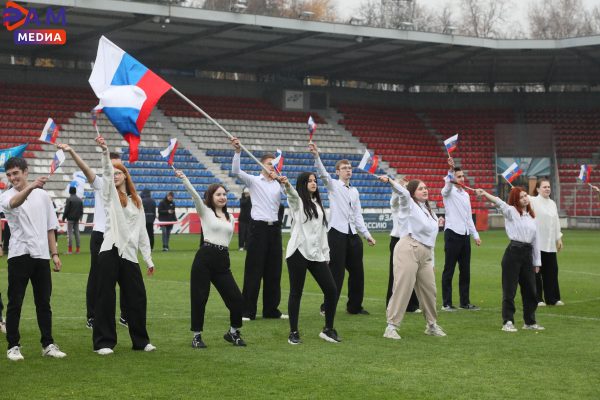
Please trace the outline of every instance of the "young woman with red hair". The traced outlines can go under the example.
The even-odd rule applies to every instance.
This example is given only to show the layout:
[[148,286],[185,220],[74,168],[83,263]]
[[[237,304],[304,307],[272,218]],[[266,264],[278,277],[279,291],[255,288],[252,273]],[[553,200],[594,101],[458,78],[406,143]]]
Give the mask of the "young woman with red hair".
[[498,208],[505,220],[505,229],[510,241],[506,249],[501,263],[502,269],[502,288],[503,292],[502,309],[503,325],[502,330],[506,332],[516,332],[518,328],[514,327],[514,318],[515,308],[514,299],[516,294],[517,286],[520,285],[523,305],[524,329],[539,331],[545,328],[536,323],[535,312],[537,308],[535,275],[539,270],[541,263],[541,256],[538,243],[535,215],[530,205],[530,201],[527,192],[522,187],[513,187],[507,203],[481,189],[476,189],[477,196],[484,196]]
[[134,350],[153,351],[157,349],[150,342],[146,328],[146,309],[147,301],[145,288],[137,257],[138,249],[141,253],[147,265],[148,275],[152,275],[154,271],[149,240],[145,225],[145,216],[141,200],[137,193],[127,168],[119,162],[111,163],[107,146],[103,137],[97,137],[96,141],[102,150],[103,183],[102,194],[106,216],[106,228],[98,259],[99,273],[96,295],[95,318],[93,326],[93,350],[102,355],[112,354],[117,342],[115,319],[115,284],[119,283],[124,307],[128,320],[128,327]]

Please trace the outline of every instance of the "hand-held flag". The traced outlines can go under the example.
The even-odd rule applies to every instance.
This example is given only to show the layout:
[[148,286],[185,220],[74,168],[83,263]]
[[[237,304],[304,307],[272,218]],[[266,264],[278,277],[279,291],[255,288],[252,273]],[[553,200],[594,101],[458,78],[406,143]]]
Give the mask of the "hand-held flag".
[[272,164],[278,173],[281,173],[282,168],[284,164],[284,158],[280,149],[277,149],[276,156],[272,161]]
[[58,137],[59,131],[58,127],[52,118],[48,118],[48,119],[44,127],[39,140],[48,143],[54,144]]
[[309,137],[309,142],[312,141],[313,135],[316,130],[317,126],[317,125],[314,121],[312,116],[309,116],[308,123],[308,131],[310,136]]
[[583,183],[589,183],[592,170],[592,169],[589,165],[583,164],[582,166],[581,164],[580,172],[578,178]]
[[508,169],[503,172],[502,175],[506,180],[512,187],[512,182],[519,176],[524,172],[521,170],[516,162],[513,162],[508,168]]
[[90,84],[99,100],[96,110],[102,110],[110,121],[129,144],[130,148],[129,162],[135,162],[138,158],[138,148],[142,130],[154,107],[162,95],[171,88],[169,84],[110,41],[106,37],[102,36],[99,43],[95,64],[89,79]]
[[447,151],[449,155],[455,150],[457,149],[458,135],[457,133],[449,138],[445,140],[444,139],[444,144]]
[[60,149],[55,153],[54,158],[50,166],[50,175],[52,175],[61,165],[65,160],[65,156],[63,150]]
[[168,147],[160,152],[161,156],[166,160],[167,160],[168,164],[172,166],[174,162],[174,158],[176,150],[178,146],[178,142],[176,138],[171,138]]
[[[368,150],[366,150],[358,166],[358,168],[363,170],[369,173],[373,174],[376,172],[378,164],[378,156],[376,155],[371,156],[371,155]],[[371,160],[372,158],[372,162],[368,162]]]

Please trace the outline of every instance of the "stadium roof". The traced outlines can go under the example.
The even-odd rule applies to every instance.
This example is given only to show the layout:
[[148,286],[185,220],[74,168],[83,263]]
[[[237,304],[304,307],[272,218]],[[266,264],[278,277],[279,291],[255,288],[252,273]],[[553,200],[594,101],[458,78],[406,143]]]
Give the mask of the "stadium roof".
[[18,46],[13,43],[12,33],[2,29],[0,35],[0,53],[35,57],[94,61],[98,38],[104,35],[152,69],[169,69],[243,72],[288,77],[322,76],[334,80],[355,80],[367,82],[387,82],[407,85],[469,83],[498,84],[525,84],[530,83],[595,85],[600,83],[600,36],[555,40],[498,40],[330,23],[213,11],[141,2],[105,0],[40,0],[22,5],[36,8],[41,17],[47,7],[65,7],[67,18],[67,46]]

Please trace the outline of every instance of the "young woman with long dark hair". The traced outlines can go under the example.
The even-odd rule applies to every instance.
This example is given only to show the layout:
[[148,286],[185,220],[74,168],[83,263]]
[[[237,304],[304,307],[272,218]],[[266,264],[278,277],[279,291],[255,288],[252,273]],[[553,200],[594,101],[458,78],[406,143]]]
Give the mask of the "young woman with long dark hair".
[[134,350],[155,351],[156,347],[151,344],[146,328],[147,296],[137,256],[139,250],[146,262],[148,276],[154,273],[154,264],[151,257],[151,250],[148,236],[145,226],[145,216],[141,201],[127,168],[120,162],[111,163],[107,146],[103,137],[97,137],[96,141],[102,150],[103,183],[102,192],[106,216],[106,226],[103,241],[98,258],[99,269],[96,296],[95,317],[93,327],[93,345],[96,352],[101,355],[112,354],[117,342],[115,319],[115,286],[118,281],[128,323],[128,327]]
[[307,270],[311,272],[324,294],[325,326],[318,336],[328,342],[337,343],[341,341],[333,326],[337,300],[337,291],[334,279],[328,266],[329,258],[329,249],[327,237],[327,220],[318,189],[316,174],[304,172],[298,175],[295,190],[285,176],[280,178],[286,192],[292,218],[291,236],[287,246],[286,257],[290,283],[290,293],[288,303],[290,330],[288,342],[293,345],[301,343],[298,324],[300,304]]
[[247,346],[239,332],[242,325],[243,297],[230,269],[229,245],[234,231],[234,217],[227,211],[227,192],[224,186],[220,184],[211,184],[205,193],[204,200],[199,195],[183,172],[178,170],[175,175],[181,179],[187,191],[191,196],[195,204],[196,210],[202,221],[202,241],[194,259],[191,269],[190,287],[191,303],[191,329],[194,333],[192,344],[192,348],[207,348],[201,337],[204,326],[205,310],[209,295],[211,282],[217,289],[230,312],[230,328],[224,335],[224,339],[236,346]]
[[403,200],[408,202],[408,223],[406,233],[395,246],[393,263],[394,267],[394,281],[392,293],[387,309],[387,326],[383,337],[397,340],[402,338],[397,331],[402,321],[413,290],[414,289],[421,305],[426,322],[425,334],[432,336],[447,336],[437,322],[436,297],[436,288],[434,270],[434,247],[439,229],[444,223],[444,219],[437,217],[430,207],[428,201],[428,190],[424,182],[419,180],[412,180],[404,187],[388,177],[384,176],[379,179],[391,184],[393,189]]
[[537,324],[535,314],[537,308],[535,274],[540,271],[541,259],[536,228],[535,215],[530,204],[530,200],[524,188],[518,187],[512,187],[507,203],[481,189],[476,189],[477,196],[484,196],[498,208],[505,220],[505,229],[510,242],[506,249],[501,263],[502,269],[502,284],[503,296],[502,305],[503,331],[516,333],[517,329],[514,325],[514,318],[515,308],[514,299],[516,294],[517,286],[521,286],[521,293],[523,305],[523,316],[525,323],[522,329],[539,331],[545,328]]

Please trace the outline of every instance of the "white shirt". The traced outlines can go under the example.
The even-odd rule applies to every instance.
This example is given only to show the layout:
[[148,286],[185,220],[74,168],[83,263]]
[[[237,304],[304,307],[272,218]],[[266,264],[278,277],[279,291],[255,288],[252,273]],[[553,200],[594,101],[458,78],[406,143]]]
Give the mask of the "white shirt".
[[406,197],[402,197],[395,191],[393,191],[391,196],[390,203],[392,218],[393,227],[390,236],[400,238],[408,235],[408,217],[410,213],[410,208],[409,201]]
[[447,175],[445,178],[445,185],[442,190],[443,202],[446,213],[445,218],[445,230],[451,230],[457,234],[462,235],[472,235],[474,239],[479,239],[479,235],[473,222],[471,204],[469,195],[464,189],[457,187],[451,183]]
[[291,257],[297,249],[307,260],[311,261],[322,262],[330,260],[329,254],[330,250],[328,245],[327,232],[327,227],[323,222],[324,217],[323,212],[316,200],[313,200],[319,217],[308,220],[304,212],[303,202],[294,188],[285,187],[292,219],[291,236],[287,245],[286,258]]
[[90,184],[94,191],[95,206],[94,209],[93,231],[104,233],[105,229],[106,221],[106,216],[104,208],[104,202],[102,198],[103,179],[100,176],[96,175],[94,181]]
[[232,238],[234,230],[235,220],[232,214],[229,214],[230,218],[230,221],[217,217],[212,209],[207,206],[197,192],[187,177],[183,179],[183,183],[186,189],[191,196],[195,204],[196,209],[201,219],[202,229],[205,241],[217,245],[228,247]]
[[137,208],[130,197],[125,208],[122,207],[116,187],[114,183],[114,168],[109,158],[108,151],[104,151],[102,156],[103,176],[103,183],[102,194],[106,218],[104,237],[100,252],[112,250],[113,244],[118,250],[119,256],[134,263],[138,263],[137,253],[139,249],[148,267],[154,266],[151,256],[151,251],[148,234],[145,225],[145,216],[143,207]]
[[351,186],[346,186],[342,181],[333,179],[327,171],[320,158],[321,157],[315,157],[315,166],[320,176],[328,190],[328,194],[330,205],[330,216],[329,227],[348,235],[349,227],[353,235],[358,232],[366,239],[372,238],[364,222],[360,201],[360,197],[357,189]]
[[530,203],[536,216],[535,220],[536,222],[539,246],[541,251],[548,252],[557,252],[556,242],[562,238],[562,234],[560,224],[556,203],[551,198],[545,198],[540,195],[534,197],[529,195]]
[[241,153],[235,153],[232,162],[232,173],[239,177],[249,189],[252,200],[251,217],[254,221],[278,222],[278,213],[281,200],[281,186],[279,182],[274,180],[268,179],[262,174],[258,176],[251,175],[241,170],[240,163],[241,157]]
[[0,205],[4,211],[8,223],[11,231],[11,235],[9,243],[9,259],[27,254],[33,258],[49,260],[50,258],[48,240],[48,231],[58,229],[59,226],[55,211],[50,198],[46,191],[38,188],[34,189],[28,196],[24,203],[15,208],[11,208],[10,201],[18,192],[14,187],[0,195]]
[[413,239],[430,248],[434,247],[439,229],[438,218],[433,212],[429,212],[423,203],[414,201],[411,196],[409,191],[402,186],[392,181],[392,187],[404,200],[408,202],[409,208],[409,212],[407,220],[407,231]]
[[497,207],[504,217],[505,219],[505,230],[510,240],[531,244],[533,248],[533,267],[541,266],[541,258],[538,241],[536,223],[529,213],[520,214],[515,207],[509,205],[500,199],[496,197],[494,201]]

